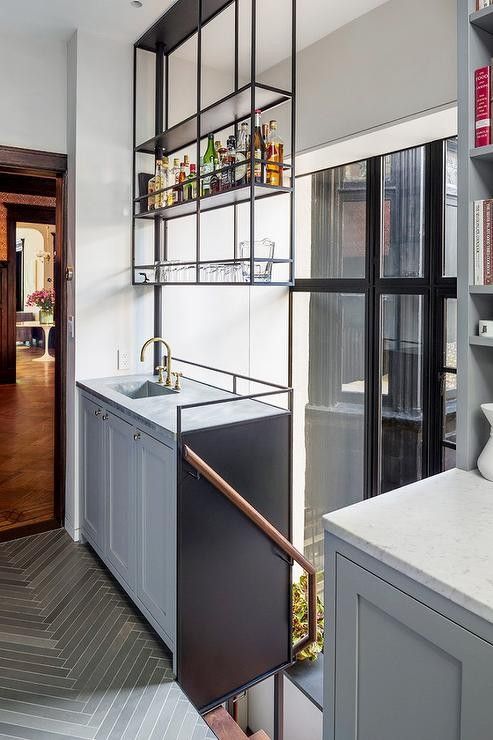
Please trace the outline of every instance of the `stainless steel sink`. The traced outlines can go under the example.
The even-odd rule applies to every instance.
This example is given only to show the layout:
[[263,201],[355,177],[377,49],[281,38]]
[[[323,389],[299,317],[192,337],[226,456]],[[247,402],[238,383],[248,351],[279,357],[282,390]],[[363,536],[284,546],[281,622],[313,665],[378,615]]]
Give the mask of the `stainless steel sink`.
[[174,389],[158,385],[157,383],[150,381],[136,381],[134,382],[120,383],[111,386],[112,390],[121,394],[131,399],[140,399],[163,396],[178,393]]

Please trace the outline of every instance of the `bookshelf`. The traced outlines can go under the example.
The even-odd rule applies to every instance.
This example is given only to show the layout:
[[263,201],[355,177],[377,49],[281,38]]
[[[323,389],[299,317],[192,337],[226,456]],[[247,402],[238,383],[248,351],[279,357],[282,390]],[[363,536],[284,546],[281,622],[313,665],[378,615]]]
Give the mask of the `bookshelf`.
[[458,99],[459,133],[458,274],[458,406],[457,429],[457,466],[467,470],[475,468],[478,457],[488,438],[489,426],[480,409],[481,404],[493,401],[493,340],[477,336],[479,319],[493,319],[493,286],[474,286],[473,255],[473,201],[493,197],[493,146],[474,148],[475,100],[474,73],[477,68],[490,64],[493,56],[493,6],[475,12],[475,0],[458,0]]

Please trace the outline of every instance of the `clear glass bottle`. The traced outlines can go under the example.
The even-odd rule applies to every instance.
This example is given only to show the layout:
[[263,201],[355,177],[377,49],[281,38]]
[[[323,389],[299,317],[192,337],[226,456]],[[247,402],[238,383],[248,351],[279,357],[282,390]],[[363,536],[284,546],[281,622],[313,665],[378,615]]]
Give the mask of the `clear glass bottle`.
[[157,209],[164,207],[165,203],[163,189],[165,187],[163,169],[163,163],[161,159],[156,160],[155,183],[154,208]]
[[235,168],[235,182],[236,186],[246,185],[249,180],[247,177],[248,170],[247,161],[249,156],[248,135],[248,122],[241,122],[240,130],[236,147],[235,158],[237,163],[245,162],[245,165],[240,165]]
[[284,152],[284,145],[278,134],[278,125],[276,120],[271,120],[270,127],[269,136],[266,147],[266,158],[267,162],[266,171],[266,184],[274,186],[283,186],[283,167],[270,163],[276,163],[283,164]]
[[172,195],[172,203],[175,204],[179,202],[179,186],[180,166],[180,162],[179,158],[174,158],[173,163],[173,168],[171,178],[173,185],[173,187],[171,191]]

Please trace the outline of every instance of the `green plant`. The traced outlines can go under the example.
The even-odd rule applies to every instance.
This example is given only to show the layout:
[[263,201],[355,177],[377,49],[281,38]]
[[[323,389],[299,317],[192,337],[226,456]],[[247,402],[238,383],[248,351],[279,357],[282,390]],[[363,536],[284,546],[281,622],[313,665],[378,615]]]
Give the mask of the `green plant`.
[[[293,645],[306,636],[308,629],[308,602],[307,598],[308,590],[308,579],[306,575],[302,575],[299,582],[293,584],[292,588],[293,602],[293,631],[292,633]],[[306,648],[296,656],[298,661],[308,660],[312,661],[316,660],[319,653],[323,650],[324,640],[324,607],[320,597],[317,596],[317,638],[316,642]]]

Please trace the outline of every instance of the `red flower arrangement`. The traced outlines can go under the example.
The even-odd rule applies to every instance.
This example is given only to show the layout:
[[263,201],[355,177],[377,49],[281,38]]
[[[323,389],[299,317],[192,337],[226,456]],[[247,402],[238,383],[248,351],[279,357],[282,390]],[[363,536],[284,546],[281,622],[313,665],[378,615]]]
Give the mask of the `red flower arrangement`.
[[48,313],[52,313],[55,305],[55,294],[53,290],[40,290],[34,292],[28,296],[26,303],[29,307],[35,306]]

